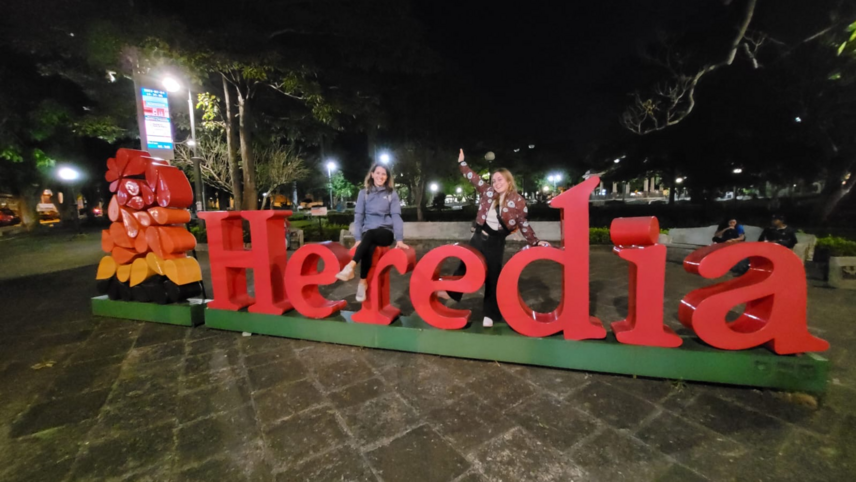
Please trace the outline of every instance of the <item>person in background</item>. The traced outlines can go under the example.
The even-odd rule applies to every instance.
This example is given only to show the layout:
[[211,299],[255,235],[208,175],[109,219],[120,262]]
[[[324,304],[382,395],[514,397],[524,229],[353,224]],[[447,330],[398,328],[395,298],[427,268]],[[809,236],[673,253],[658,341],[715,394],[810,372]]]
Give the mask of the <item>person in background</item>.
[[764,229],[758,241],[772,242],[786,247],[792,249],[797,243],[796,230],[786,224],[786,218],[780,214],[775,214],[772,218],[772,223],[770,227]]
[[745,232],[743,226],[739,224],[736,219],[729,219],[724,228],[716,232],[712,240],[715,244],[724,243],[730,243],[745,241]]
[[353,278],[356,264],[360,263],[360,279],[356,294],[356,302],[364,302],[366,295],[368,274],[372,264],[372,257],[377,246],[389,247],[395,242],[397,248],[409,248],[403,241],[403,222],[401,216],[401,204],[398,196],[393,187],[392,176],[386,166],[374,164],[365,178],[365,188],[360,191],[355,209],[354,230],[356,252],[352,259],[335,277],[343,282]]
[[[458,156],[459,167],[462,173],[475,188],[480,195],[474,235],[469,243],[484,256],[487,267],[483,308],[483,327],[492,327],[494,322],[502,318],[497,304],[496,291],[499,277],[502,267],[506,237],[519,229],[530,246],[551,246],[548,242],[538,240],[527,219],[528,210],[524,199],[517,191],[513,176],[507,169],[501,168],[492,173],[490,183],[485,182],[478,174],[468,168],[462,148]],[[444,299],[452,298],[459,302],[464,293],[442,291],[437,293],[438,297]],[[454,275],[461,276],[466,272],[466,266],[461,262]]]

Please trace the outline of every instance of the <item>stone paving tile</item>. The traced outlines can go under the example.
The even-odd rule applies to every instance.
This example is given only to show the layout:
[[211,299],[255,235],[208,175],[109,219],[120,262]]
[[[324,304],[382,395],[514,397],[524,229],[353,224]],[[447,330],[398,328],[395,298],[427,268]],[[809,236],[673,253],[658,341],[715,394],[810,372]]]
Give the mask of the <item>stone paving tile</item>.
[[307,369],[298,361],[294,359],[281,362],[275,362],[250,368],[247,371],[253,390],[260,390],[271,387],[278,384],[290,382],[302,379],[307,376]]
[[423,425],[365,454],[379,476],[384,480],[392,481],[405,480],[411,482],[451,481],[469,469],[470,464],[459,454],[438,434],[427,426]]
[[135,431],[113,438],[102,439],[89,443],[86,449],[79,457],[74,466],[72,480],[103,480],[115,477],[119,477],[131,471],[152,465],[167,463],[174,446],[173,426],[169,424],[159,425],[143,431]]
[[566,397],[573,391],[578,389],[588,383],[593,375],[585,372],[520,365],[504,364],[505,368],[519,377],[537,386],[541,389],[552,393],[562,398]]
[[276,478],[277,482],[289,482],[344,481],[373,481],[378,480],[364,458],[355,450],[346,446],[322,454],[303,463],[278,474]]
[[375,377],[370,379],[359,382],[341,390],[329,393],[328,396],[335,407],[341,409],[360,404],[377,397],[391,392],[392,388],[379,378]]
[[241,362],[240,352],[235,348],[231,349],[219,350],[213,350],[202,354],[185,357],[182,369],[185,377],[193,377],[208,372],[215,372],[221,370],[238,367]]
[[507,413],[508,417],[531,434],[537,439],[544,442],[559,451],[564,452],[584,438],[594,433],[598,428],[598,423],[589,415],[574,408],[570,405],[553,397],[541,395],[512,409]]
[[469,395],[454,402],[447,407],[437,408],[426,415],[429,422],[460,452],[466,454],[476,447],[514,428],[514,423],[499,410],[489,406],[473,395]]
[[470,391],[496,409],[504,411],[535,394],[535,388],[524,380],[498,367],[483,370],[481,375],[475,377],[467,386]]
[[183,356],[185,353],[186,345],[184,340],[178,340],[140,348],[135,348],[130,351],[127,357],[128,364],[144,364],[163,360],[169,358]]
[[601,382],[596,381],[569,396],[566,400],[569,404],[602,420],[619,429],[626,429],[635,427],[646,418],[652,415],[657,411],[657,407],[651,403],[621,390]]
[[272,457],[275,462],[285,468],[296,467],[300,462],[343,445],[348,441],[348,436],[339,425],[333,412],[325,407],[315,409],[299,413],[274,426],[266,431],[265,436]]
[[301,380],[296,382],[275,386],[266,390],[257,391],[252,394],[258,414],[259,419],[263,425],[268,426],[299,412],[328,402],[318,389],[308,380]]
[[286,347],[285,349],[273,350],[248,354],[245,355],[243,363],[245,367],[249,368],[274,362],[293,362],[298,363],[295,353],[291,349]]
[[71,469],[80,448],[84,442],[87,433],[91,427],[91,421],[52,429],[17,439],[7,447],[0,451],[0,480],[20,482],[41,482],[51,480],[62,480]]
[[610,385],[621,389],[640,397],[653,403],[659,403],[673,392],[675,388],[670,380],[655,379],[616,375],[603,375],[600,380]]
[[415,408],[421,411],[427,411],[446,406],[463,396],[471,394],[470,389],[460,384],[451,378],[442,376],[429,376],[423,375],[415,377],[393,377],[388,372],[383,377],[388,380],[393,379],[388,384]]
[[740,444],[706,428],[689,422],[668,412],[664,412],[638,431],[636,435],[641,441],[673,458],[687,466],[716,479],[724,478],[734,471],[736,464],[749,450]]
[[135,349],[167,342],[180,340],[184,340],[187,335],[187,331],[186,327],[156,323],[147,323],[142,328],[139,335],[136,340],[135,345]]
[[244,405],[251,403],[252,399],[248,381],[243,378],[232,378],[221,383],[208,386],[201,389],[183,393],[178,397],[175,407],[179,422],[183,424],[206,416],[239,408]]
[[237,350],[237,338],[235,334],[231,333],[218,333],[217,335],[189,342],[187,346],[187,352],[188,356],[194,356],[203,354],[217,350]]
[[396,394],[390,394],[370,400],[362,404],[341,411],[341,415],[345,421],[346,426],[361,444],[371,444],[380,442],[384,439],[395,436],[413,427],[420,421],[420,417]]
[[571,455],[578,464],[589,473],[593,480],[600,480],[613,482],[654,480],[667,471],[671,463],[665,456],[623,433],[611,428],[607,428],[599,434],[579,446]]
[[665,472],[657,477],[655,478],[656,482],[705,482],[710,480],[685,467],[678,464],[674,464]]
[[18,417],[12,425],[10,433],[12,437],[19,437],[66,425],[75,424],[96,417],[101,407],[107,399],[109,391],[105,389],[85,393],[64,398],[54,399],[42,402],[32,406]]
[[336,361],[318,366],[315,366],[314,371],[315,376],[319,383],[328,390],[335,390],[346,386],[358,381],[362,381],[375,376],[374,370],[364,361],[360,358],[355,357],[348,360],[344,360]]
[[237,409],[183,425],[177,430],[177,445],[176,449],[179,467],[183,467],[201,462],[219,453],[227,453],[240,450],[259,438],[261,433],[256,424],[253,411],[249,405]]
[[120,372],[121,367],[117,365],[104,364],[99,359],[74,365],[67,365],[57,377],[47,395],[51,398],[60,398],[89,391],[110,388]]
[[250,480],[244,470],[245,468],[242,460],[227,455],[222,458],[212,459],[205,462],[199,465],[185,469],[178,473],[176,480],[178,482],[209,482],[213,481],[222,482],[246,482]]
[[123,399],[112,398],[102,410],[97,424],[93,431],[96,436],[105,436],[119,432],[130,432],[143,430],[150,426],[163,423],[176,423],[176,417],[178,396],[176,392],[151,394]]
[[684,412],[683,416],[743,444],[754,446],[762,444],[773,447],[779,446],[791,429],[783,422],[760,413],[748,410],[732,402],[726,401],[714,396],[703,393],[694,399]]
[[586,480],[586,472],[573,463],[570,458],[546,446],[536,438],[521,429],[514,429],[493,439],[479,448],[469,459],[478,464],[489,480],[515,482],[531,481],[544,482],[554,481],[559,482]]

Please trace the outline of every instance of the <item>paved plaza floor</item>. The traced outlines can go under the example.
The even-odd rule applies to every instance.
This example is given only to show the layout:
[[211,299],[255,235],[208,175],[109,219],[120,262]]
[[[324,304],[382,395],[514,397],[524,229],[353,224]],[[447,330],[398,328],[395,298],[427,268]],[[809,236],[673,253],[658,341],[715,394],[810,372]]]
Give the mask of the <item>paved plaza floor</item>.
[[[89,304],[98,254],[98,238],[92,234],[86,239],[54,244],[56,250],[70,243],[66,265],[53,250],[47,266],[39,266],[42,257],[32,256],[9,272],[10,259],[38,249],[19,239],[0,243],[0,400],[0,481],[132,481],[499,481],[856,481],[856,295],[810,283],[809,310],[811,332],[832,342],[829,390],[815,407],[809,397],[767,390],[589,373],[358,348],[276,338],[92,317]],[[627,309],[627,271],[625,263],[605,249],[594,249],[591,256],[592,314],[607,322],[620,320]],[[537,308],[549,309],[558,305],[558,268],[545,262],[524,271],[525,299]],[[690,290],[711,283],[668,264],[665,307],[668,324],[679,328],[675,316],[680,298]],[[402,278],[393,275],[393,300],[407,313],[412,312]],[[354,281],[324,290],[330,296],[346,296],[354,311]],[[479,299],[471,294],[461,304],[480,313]]]

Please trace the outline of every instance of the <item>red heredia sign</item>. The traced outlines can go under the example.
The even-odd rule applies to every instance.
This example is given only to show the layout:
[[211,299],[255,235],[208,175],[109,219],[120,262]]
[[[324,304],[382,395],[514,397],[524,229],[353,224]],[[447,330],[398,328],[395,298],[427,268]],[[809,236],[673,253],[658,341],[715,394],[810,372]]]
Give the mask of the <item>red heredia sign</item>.
[[[708,345],[725,350],[738,350],[766,345],[779,355],[825,351],[829,343],[808,333],[806,315],[806,283],[803,262],[787,248],[771,243],[750,242],[714,245],[697,250],[684,260],[685,270],[710,279],[721,277],[740,261],[749,257],[752,267],[746,275],[692,291],[682,299],[678,319]],[[349,250],[335,242],[305,245],[287,259],[285,247],[285,220],[292,212],[286,211],[200,212],[206,221],[214,296],[207,308],[225,310],[248,308],[249,312],[280,315],[292,309],[309,318],[327,318],[347,306],[344,300],[328,300],[321,295],[318,287],[336,282],[335,275],[351,260]],[[561,333],[564,338],[574,340],[601,339],[607,336],[604,320],[589,315],[589,196],[600,180],[594,176],[552,200],[551,206],[562,210],[563,247],[535,247],[518,252],[506,265],[500,276],[497,296],[503,317],[513,329],[524,336],[543,337]],[[465,327],[472,312],[444,306],[434,294],[441,290],[469,293],[479,290],[485,279],[485,261],[477,251],[463,244],[439,246],[417,261],[413,249],[377,249],[366,300],[353,318],[354,322],[388,325],[401,313],[390,301],[389,292],[390,269],[395,268],[400,274],[411,273],[409,292],[416,313],[426,322],[439,329],[453,330]],[[666,247],[656,243],[660,225],[655,217],[615,218],[610,229],[615,253],[629,263],[628,318],[608,323],[620,343],[677,348],[683,340],[663,323]],[[551,260],[563,266],[561,303],[555,311],[544,313],[534,311],[520,298],[518,280],[525,267],[536,260]],[[440,276],[440,267],[446,258],[461,259],[468,267],[463,277]],[[250,222],[252,250],[244,250],[242,221]],[[745,303],[745,311],[736,321],[728,322],[725,315],[733,308]],[[246,270],[254,270],[255,297],[248,296]],[[320,260],[324,261],[321,272],[317,267]]]

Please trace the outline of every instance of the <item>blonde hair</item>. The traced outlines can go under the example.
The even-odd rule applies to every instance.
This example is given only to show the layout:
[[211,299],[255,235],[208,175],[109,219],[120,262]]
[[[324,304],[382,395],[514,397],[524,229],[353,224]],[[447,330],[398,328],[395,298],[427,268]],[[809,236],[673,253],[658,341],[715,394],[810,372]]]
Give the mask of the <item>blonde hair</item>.
[[382,168],[386,171],[387,177],[384,187],[389,191],[391,191],[394,189],[393,176],[390,170],[387,166],[379,164],[374,164],[370,169],[366,175],[364,183],[366,191],[369,192],[374,185],[374,180],[372,179],[372,175],[377,168]]
[[504,168],[498,168],[491,176],[491,185],[492,183],[492,179],[494,174],[498,173],[502,175],[505,179],[508,185],[505,195],[512,193],[516,193],[517,191],[516,183],[512,174],[508,169]]

